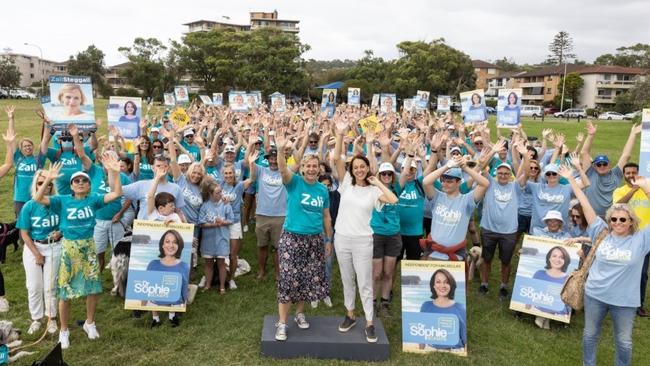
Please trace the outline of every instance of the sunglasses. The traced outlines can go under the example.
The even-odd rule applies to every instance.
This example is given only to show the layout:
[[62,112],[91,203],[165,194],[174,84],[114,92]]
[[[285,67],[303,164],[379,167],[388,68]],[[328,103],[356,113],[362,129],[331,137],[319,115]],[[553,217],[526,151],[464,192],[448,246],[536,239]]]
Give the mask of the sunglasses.
[[623,223],[627,222],[628,219],[624,217],[610,217],[610,221],[613,223],[617,223],[618,222]]
[[160,145],[152,145],[152,148],[155,149],[161,149],[164,147]]
[[73,178],[73,183],[78,184],[82,184],[89,183],[89,180],[85,178],[75,178],[74,180]]
[[581,219],[581,216],[579,215],[571,215],[571,218],[574,219]]
[[600,163],[593,164],[597,167],[604,167],[608,166],[608,163],[606,162],[598,162]]
[[393,173],[389,171],[384,171],[386,172],[380,172],[379,175],[382,176],[392,176],[393,174]]
[[483,145],[483,142],[479,142],[481,141],[477,142],[474,142],[474,145]]
[[310,144],[316,144],[319,142],[317,141],[309,141]]
[[[45,182],[43,181],[40,181],[39,183],[38,181],[36,185],[39,187],[42,186]],[[48,185],[48,187],[52,187],[53,185],[54,184],[50,182]]]
[[548,172],[544,175],[548,177],[551,176],[555,176],[559,175],[555,172]]
[[530,166],[530,170],[535,170],[539,171],[540,169],[539,167],[535,166]]
[[444,175],[441,179],[442,182],[445,183],[455,183],[461,181],[457,178],[453,177],[444,177]]

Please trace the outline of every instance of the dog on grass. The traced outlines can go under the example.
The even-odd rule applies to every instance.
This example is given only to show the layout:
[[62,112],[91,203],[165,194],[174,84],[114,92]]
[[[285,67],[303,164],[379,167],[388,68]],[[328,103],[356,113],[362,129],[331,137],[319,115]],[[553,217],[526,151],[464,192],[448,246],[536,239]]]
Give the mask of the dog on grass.
[[19,229],[15,227],[16,222],[10,223],[0,223],[0,263],[4,263],[6,259],[6,250],[9,245],[13,244],[14,248],[14,252],[18,250],[19,246],[18,244],[19,238]]
[[469,254],[467,260],[467,264],[469,268],[468,273],[468,282],[472,281],[476,272],[480,271],[480,267],[483,263],[483,259],[481,256],[482,252],[482,248],[479,246],[474,246],[469,250]]
[[[18,347],[23,344],[20,338],[21,331],[14,327],[12,322],[4,320],[0,320],[0,344],[6,345],[9,349],[10,352],[12,348]],[[13,362],[25,356],[33,354],[32,352],[21,351],[16,354],[9,357],[9,362]]]
[[132,236],[130,235],[125,237],[116,244],[111,257],[110,266],[114,285],[110,293],[115,296],[119,295],[121,298],[125,298],[127,279],[130,256],[130,253],[132,241]]

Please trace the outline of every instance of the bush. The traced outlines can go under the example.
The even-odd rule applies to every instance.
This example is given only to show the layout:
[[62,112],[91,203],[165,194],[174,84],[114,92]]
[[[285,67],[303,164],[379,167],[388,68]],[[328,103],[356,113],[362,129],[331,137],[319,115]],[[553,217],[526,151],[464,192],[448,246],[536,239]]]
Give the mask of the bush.
[[596,116],[597,110],[594,108],[587,108],[586,111],[587,116]]
[[135,97],[140,97],[140,93],[137,89],[128,87],[122,87],[117,89],[116,89],[114,93],[118,96]]

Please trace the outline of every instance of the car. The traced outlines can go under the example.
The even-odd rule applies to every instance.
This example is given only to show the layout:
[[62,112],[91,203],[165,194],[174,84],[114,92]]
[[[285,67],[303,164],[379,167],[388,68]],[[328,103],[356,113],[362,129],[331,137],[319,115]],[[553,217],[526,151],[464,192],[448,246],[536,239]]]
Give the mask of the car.
[[5,99],[9,98],[9,95],[7,91],[3,89],[0,88],[0,99]]
[[10,98],[21,99],[36,99],[36,95],[34,94],[21,89],[13,89],[9,91],[9,94]]
[[625,120],[631,120],[640,115],[641,114],[641,110],[633,112],[629,113],[628,113],[623,116]]
[[544,114],[547,115],[552,115],[556,113],[556,112],[560,112],[559,108],[553,107],[545,107],[544,110]]
[[612,111],[608,111],[598,115],[597,119],[614,120],[624,120],[624,115],[621,114],[617,112]]
[[450,111],[453,112],[461,112],[462,109],[461,104],[460,102],[452,102],[450,105]]
[[520,110],[521,110],[520,116],[524,117],[541,117],[544,112],[543,111],[542,107],[537,105],[522,105]]
[[486,112],[489,114],[496,114],[497,112],[495,108],[491,107],[487,106],[489,107],[486,107]]
[[570,108],[562,112],[558,112],[554,113],[554,117],[557,118],[565,118],[563,117],[572,118],[586,118],[587,114],[585,109],[577,108]]

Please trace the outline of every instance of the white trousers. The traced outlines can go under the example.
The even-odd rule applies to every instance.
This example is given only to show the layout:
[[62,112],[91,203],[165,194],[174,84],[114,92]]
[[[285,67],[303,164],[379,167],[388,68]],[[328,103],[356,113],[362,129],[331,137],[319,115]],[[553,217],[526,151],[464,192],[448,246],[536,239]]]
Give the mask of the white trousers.
[[364,237],[347,237],[335,232],[334,244],[344,290],[344,304],[347,310],[354,310],[356,297],[356,285],[358,284],[361,299],[365,315],[367,321],[372,321],[374,315],[373,302],[373,279],[372,272],[373,240],[372,236]]
[[37,249],[45,258],[44,265],[42,266],[36,264],[36,260],[30,249],[25,246],[23,249],[23,262],[26,274],[26,285],[28,292],[28,305],[32,320],[39,320],[45,315],[55,318],[57,314],[57,299],[56,295],[57,279],[61,254],[61,246],[60,242],[49,244],[44,244],[34,243]]

